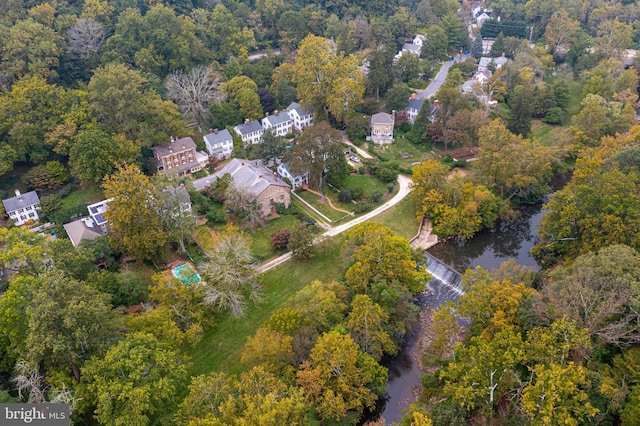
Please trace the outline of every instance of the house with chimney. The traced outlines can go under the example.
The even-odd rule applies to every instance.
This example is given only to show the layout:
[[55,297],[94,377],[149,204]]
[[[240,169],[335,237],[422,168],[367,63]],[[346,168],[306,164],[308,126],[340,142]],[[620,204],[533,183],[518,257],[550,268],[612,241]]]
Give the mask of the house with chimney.
[[264,133],[264,129],[261,122],[257,120],[249,121],[248,119],[242,124],[238,125],[234,127],[234,131],[240,136],[245,146],[252,144],[256,144],[262,142],[262,136]]
[[375,114],[371,116],[371,135],[370,139],[377,145],[393,144],[393,135],[395,120],[395,110],[391,114],[385,113],[383,112]]
[[212,133],[205,135],[203,139],[205,143],[206,149],[209,155],[214,157],[220,161],[225,159],[231,157],[233,150],[233,137],[227,129],[220,130],[214,129]]
[[276,213],[276,206],[281,203],[287,208],[290,204],[290,194],[291,188],[288,184],[278,177],[278,175],[267,168],[259,161],[242,160],[234,158],[213,176],[216,180],[228,174],[233,178],[232,183],[233,187],[240,191],[243,191],[249,195],[249,201],[256,203],[264,216]]
[[38,211],[40,208],[40,201],[36,192],[32,191],[22,194],[17,188],[15,191],[15,196],[2,201],[5,211],[9,218],[14,221],[15,225],[19,226],[24,224],[31,220],[35,222],[39,220]]
[[423,103],[423,101],[415,98],[409,100],[406,110],[407,116],[407,121],[413,125],[419,113]]
[[270,129],[278,136],[283,137],[292,131],[294,123],[289,114],[285,111],[281,112],[277,110],[271,116],[268,112],[262,120],[262,126],[265,131]]
[[110,227],[108,222],[104,215],[107,210],[108,206],[112,199],[106,199],[87,206],[89,216],[77,220],[63,225],[66,232],[74,247],[78,247],[83,241],[95,239],[108,234]]
[[172,174],[179,176],[183,176],[197,171],[202,169],[201,163],[198,160],[195,143],[191,137],[186,137],[179,139],[175,137],[171,137],[171,142],[167,144],[154,147],[152,149],[156,163],[156,166],[159,173]]
[[297,102],[293,102],[287,107],[287,111],[293,122],[293,127],[301,132],[305,127],[313,126],[313,121],[314,115],[312,110],[307,109],[303,107]]

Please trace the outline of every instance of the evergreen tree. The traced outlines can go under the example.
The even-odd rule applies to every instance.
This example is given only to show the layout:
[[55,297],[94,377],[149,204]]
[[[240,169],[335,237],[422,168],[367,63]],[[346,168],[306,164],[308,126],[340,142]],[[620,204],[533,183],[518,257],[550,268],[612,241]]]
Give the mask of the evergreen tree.
[[494,43],[492,44],[489,56],[494,57],[500,57],[505,51],[506,46],[505,45],[505,37],[503,33],[504,32],[500,32],[494,41]]
[[483,54],[483,45],[482,38],[479,34],[475,39],[471,47],[471,55],[477,59],[481,58]]

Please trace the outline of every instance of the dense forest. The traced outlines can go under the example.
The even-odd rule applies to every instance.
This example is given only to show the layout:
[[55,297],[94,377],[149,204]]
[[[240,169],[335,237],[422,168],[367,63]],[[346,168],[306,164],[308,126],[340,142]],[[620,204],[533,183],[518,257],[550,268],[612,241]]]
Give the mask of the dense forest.
[[[633,1],[487,0],[484,4],[453,0],[390,1],[290,0],[151,2],[124,0],[3,1],[0,33],[0,199],[8,198],[16,188],[39,192],[41,221],[53,223],[58,239],[6,221],[0,231],[0,402],[67,402],[73,407],[72,422],[81,425],[215,425],[364,424],[384,396],[389,366],[417,319],[415,297],[428,283],[424,257],[387,226],[369,222],[351,228],[342,236],[318,242],[315,222],[293,207],[278,210],[282,224],[263,240],[259,231],[271,226],[225,178],[198,193],[188,180],[157,175],[151,148],[190,135],[201,150],[210,128],[232,130],[235,157],[268,161],[283,157],[311,173],[311,185],[324,195],[336,187],[341,201],[363,212],[393,193],[398,174],[412,175],[411,211],[390,221],[414,229],[426,217],[439,237],[465,240],[518,214],[516,206],[548,199],[533,255],[543,268],[536,272],[509,262],[494,271],[468,270],[463,277],[464,295],[431,314],[422,394],[407,412],[402,425],[527,424],[637,424],[640,418],[640,139],[637,48],[640,41],[640,3]],[[244,146],[232,127],[284,109],[294,101],[314,111],[316,126],[285,140],[267,133],[262,144]],[[355,170],[344,161],[341,130],[358,147],[366,144],[371,114],[393,111],[397,149],[367,148],[372,156]],[[86,213],[88,203],[110,198],[108,217],[114,233],[73,247],[61,226]],[[204,284],[188,286],[162,269],[177,256],[192,258]],[[406,106],[447,65],[444,84],[410,122]],[[258,274],[258,262],[290,250],[293,260],[269,273]],[[185,213],[174,189],[182,184],[189,191],[194,213]],[[397,53],[418,34],[424,35],[420,55]],[[375,178],[367,193],[346,183],[361,176]],[[563,188],[551,193],[550,180],[559,174],[572,176]],[[452,158],[462,150],[475,153],[474,162]],[[482,26],[474,15],[486,11]]]

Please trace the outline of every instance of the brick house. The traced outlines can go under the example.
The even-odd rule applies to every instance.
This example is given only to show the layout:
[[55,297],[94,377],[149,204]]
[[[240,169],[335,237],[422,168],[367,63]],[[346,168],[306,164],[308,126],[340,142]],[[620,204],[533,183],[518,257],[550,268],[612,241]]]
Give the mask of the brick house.
[[233,179],[233,185],[238,189],[246,192],[250,195],[249,200],[255,201],[260,208],[264,216],[276,213],[276,204],[283,204],[287,208],[290,204],[290,186],[279,178],[275,173],[268,169],[259,161],[254,161],[233,159],[214,175],[217,180],[228,173]]
[[191,137],[186,137],[179,139],[171,137],[171,143],[158,146],[152,148],[158,172],[168,174],[174,174],[181,176],[195,172],[202,168],[201,164],[198,162],[196,152],[196,145]]
[[371,120],[371,139],[375,144],[380,145],[389,144],[393,143],[393,136],[395,116],[395,110],[392,114],[382,112],[372,115]]

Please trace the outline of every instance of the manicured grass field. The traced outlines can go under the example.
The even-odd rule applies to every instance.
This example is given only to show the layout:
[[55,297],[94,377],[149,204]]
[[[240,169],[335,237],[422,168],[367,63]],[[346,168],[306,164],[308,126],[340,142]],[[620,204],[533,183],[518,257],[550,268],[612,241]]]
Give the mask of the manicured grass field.
[[415,214],[416,208],[414,203],[409,196],[407,197],[399,203],[371,219],[370,221],[382,224],[388,227],[394,232],[403,237],[409,240],[415,236],[418,230],[418,222]]
[[384,161],[396,161],[404,168],[409,168],[414,163],[436,158],[432,152],[428,144],[420,144],[416,145],[408,141],[403,135],[398,135],[395,139],[393,144],[389,146],[374,148],[377,156]]
[[207,374],[214,371],[236,374],[247,369],[240,361],[241,351],[246,341],[271,315],[275,310],[288,304],[295,293],[306,285],[317,279],[323,282],[328,282],[339,277],[342,273],[342,267],[336,265],[336,259],[339,255],[340,247],[342,241],[341,237],[335,237],[330,251],[326,254],[317,256],[305,263],[289,261],[259,276],[264,288],[264,300],[256,306],[249,306],[244,317],[234,318],[229,315],[221,316],[214,327],[205,333],[201,342],[195,347],[188,350],[192,363],[191,375]]
[[61,206],[62,209],[71,208],[80,205],[89,205],[105,199],[101,188],[96,186],[87,188],[77,189],[70,192],[68,196],[67,196],[61,200],[62,205]]
[[284,249],[274,253],[271,249],[271,234],[281,229],[287,229],[291,230],[299,221],[297,217],[292,215],[282,215],[268,221],[264,226],[255,232],[249,232],[253,240],[251,247],[252,253],[263,261],[280,255],[284,253]]
[[387,184],[378,178],[374,176],[360,175],[349,175],[347,178],[344,186],[351,188],[361,188],[363,191],[363,193],[370,196],[372,192],[377,190],[383,193],[383,194],[387,192]]

